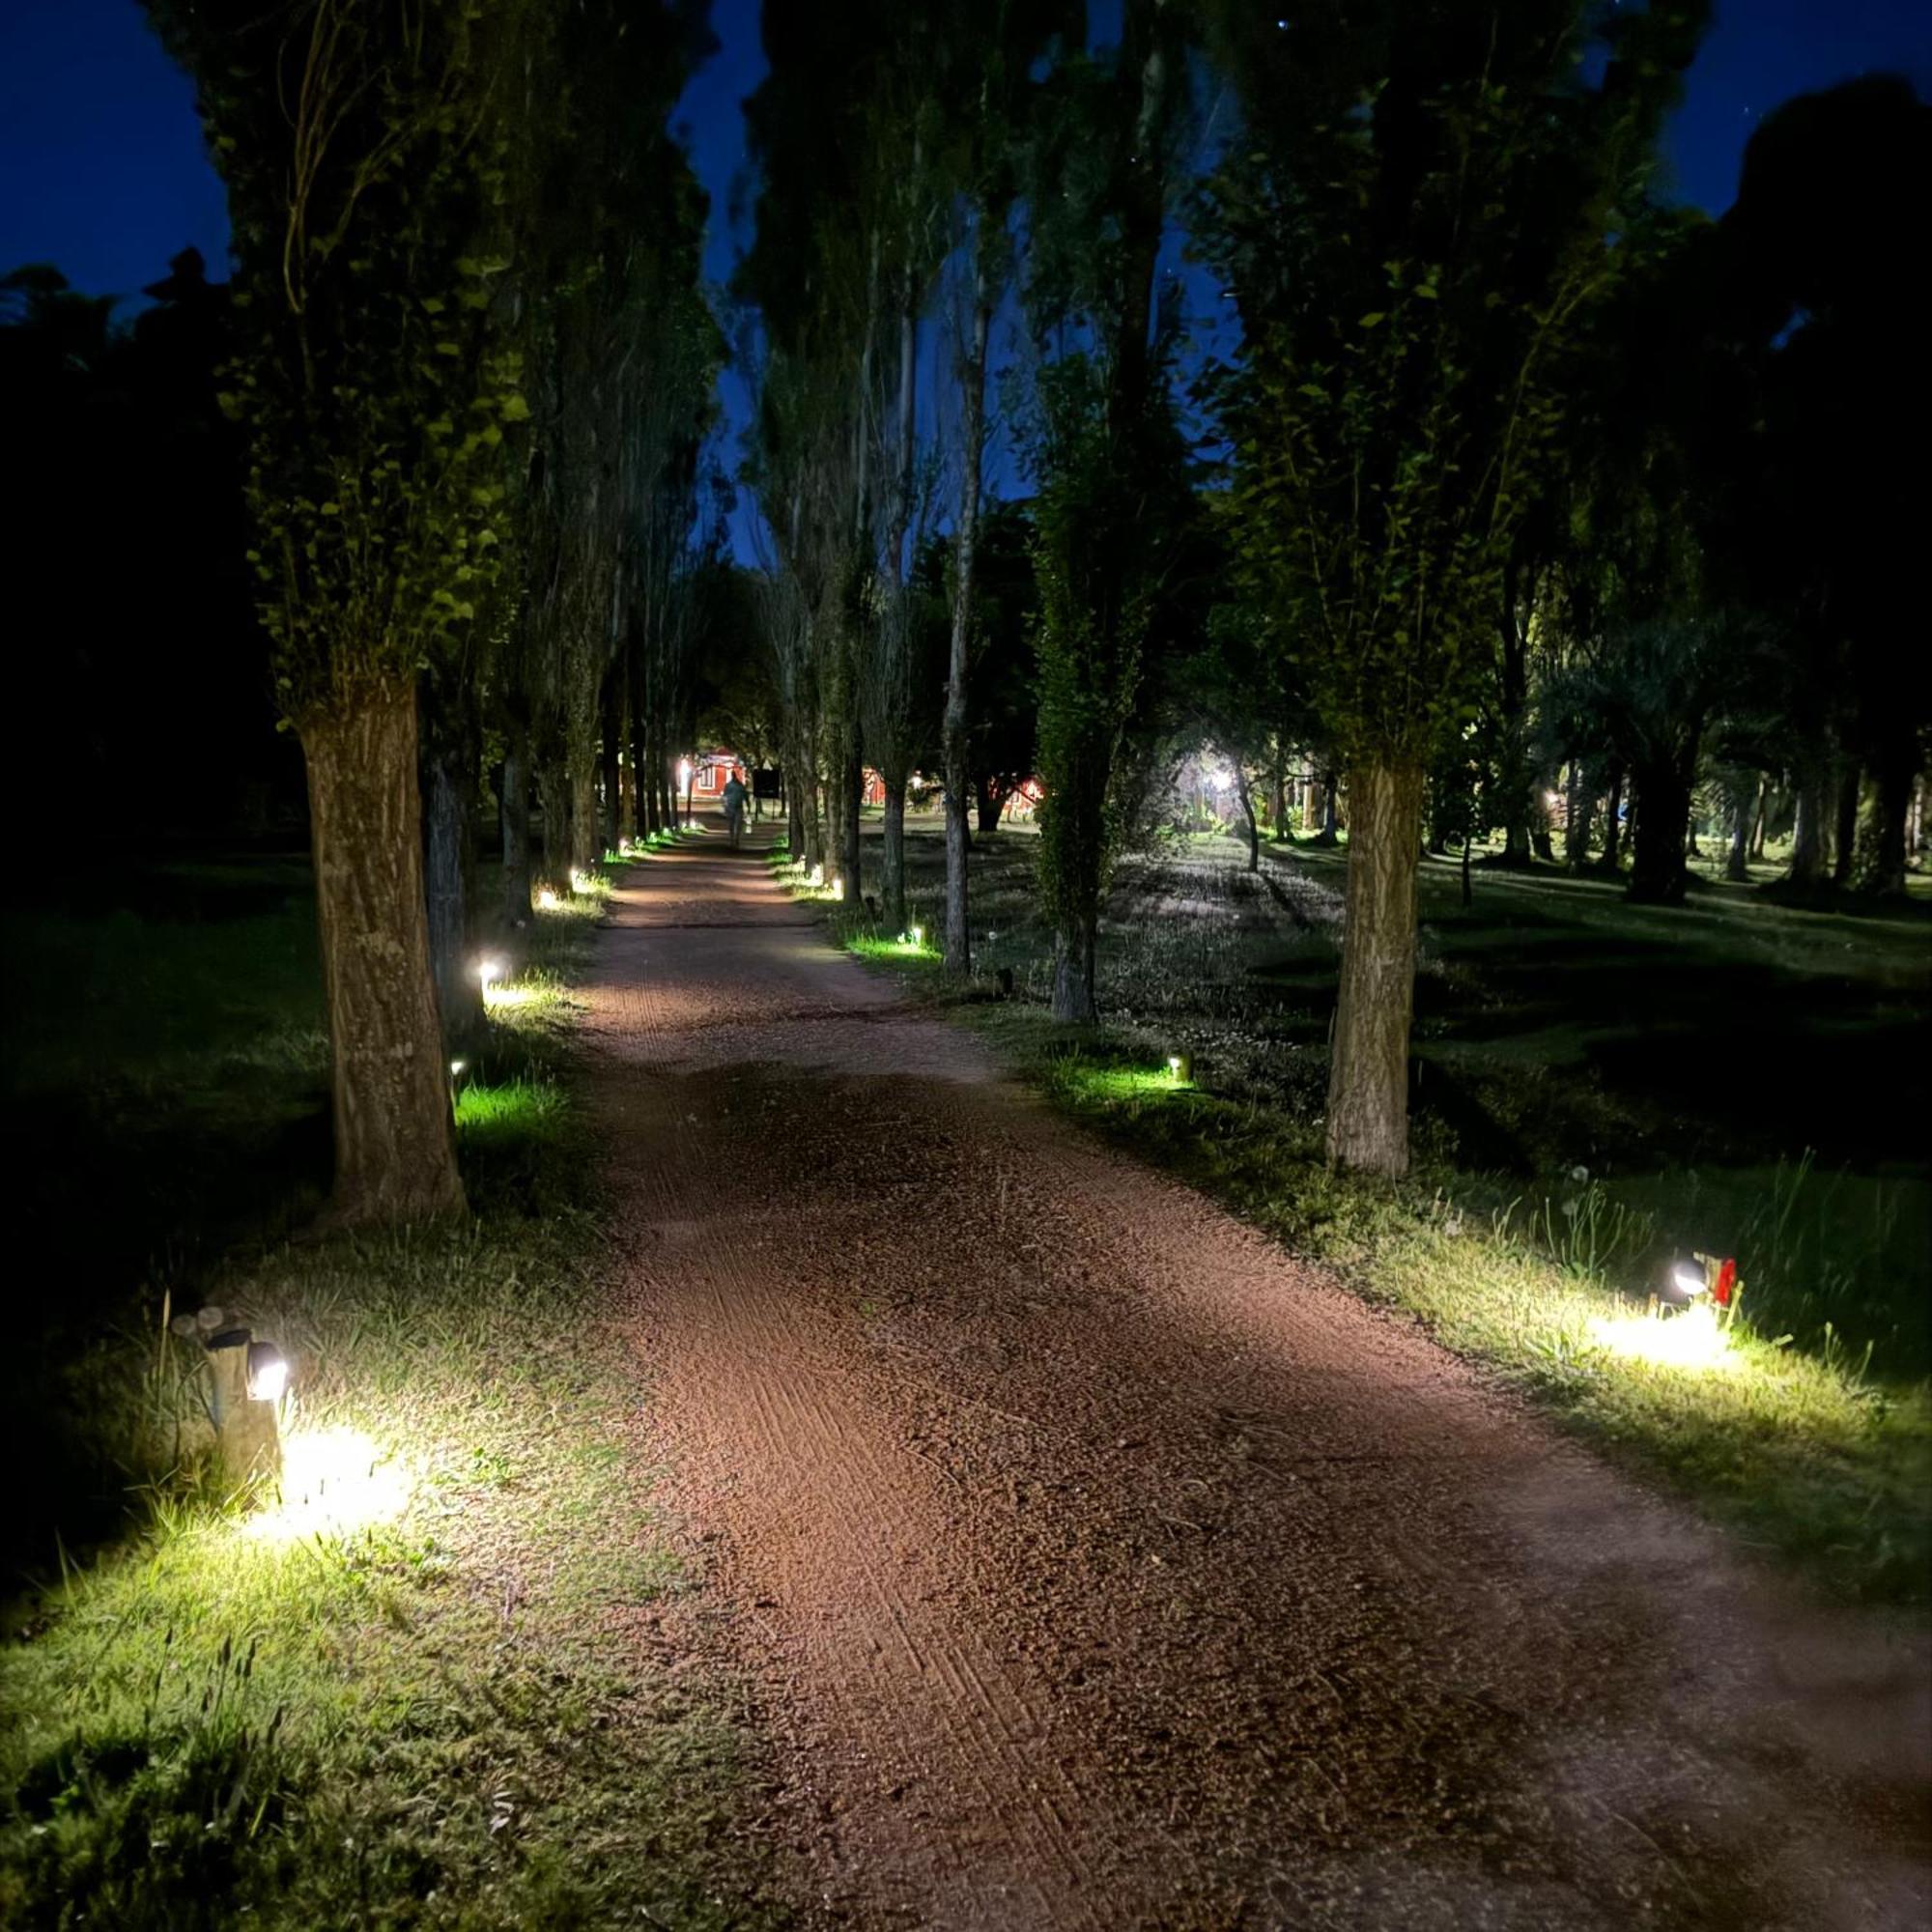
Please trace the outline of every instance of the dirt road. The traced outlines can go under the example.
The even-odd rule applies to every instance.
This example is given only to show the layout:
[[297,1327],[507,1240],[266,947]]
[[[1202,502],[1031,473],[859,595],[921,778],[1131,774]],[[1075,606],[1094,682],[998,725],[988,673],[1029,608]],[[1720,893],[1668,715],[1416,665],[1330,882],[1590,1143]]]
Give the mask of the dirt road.
[[1924,1648],[1873,1623],[1816,1610],[1685,1516],[1587,1457],[1399,1321],[1370,1309],[1188,1191],[1088,1141],[997,1073],[974,1037],[903,1008],[889,983],[831,950],[751,853],[724,853],[723,836],[633,868],[618,895],[590,992],[598,1105],[620,1208],[625,1277],[612,1288],[648,1386],[649,1458],[720,1599],[783,1785],[776,1821],[812,1879],[807,1916],[865,1927],[1296,1927],[1923,1926],[1932,1916],[1932,1711]]

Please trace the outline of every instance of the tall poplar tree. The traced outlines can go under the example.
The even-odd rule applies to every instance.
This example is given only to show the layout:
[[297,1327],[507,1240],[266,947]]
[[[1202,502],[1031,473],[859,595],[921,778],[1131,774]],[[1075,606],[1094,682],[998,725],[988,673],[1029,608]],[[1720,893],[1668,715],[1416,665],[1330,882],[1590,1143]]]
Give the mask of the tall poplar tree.
[[427,931],[417,767],[417,677],[457,646],[487,604],[509,529],[504,428],[526,411],[506,312],[496,297],[507,246],[506,164],[526,99],[518,86],[526,57],[552,23],[550,0],[501,0],[487,9],[353,0],[264,7],[256,0],[147,0],[167,47],[193,75],[213,159],[227,189],[235,254],[236,357],[224,402],[245,430],[255,560],[280,706],[305,753],[333,1075],[336,1220],[362,1224],[433,1214],[462,1206]]
[[1208,245],[1238,306],[1244,352],[1222,386],[1236,541],[1253,590],[1285,616],[1279,632],[1302,665],[1321,723],[1348,764],[1350,839],[1344,950],[1325,1131],[1334,1164],[1395,1177],[1407,1165],[1407,1065],[1425,777],[1443,737],[1468,715],[1469,680],[1501,609],[1503,568],[1563,413],[1563,359],[1618,271],[1618,246],[1651,178],[1658,129],[1703,28],[1704,0],[1618,9],[1600,0],[1312,0],[1286,13],[1214,0],[1211,41],[1242,117],[1204,213]]

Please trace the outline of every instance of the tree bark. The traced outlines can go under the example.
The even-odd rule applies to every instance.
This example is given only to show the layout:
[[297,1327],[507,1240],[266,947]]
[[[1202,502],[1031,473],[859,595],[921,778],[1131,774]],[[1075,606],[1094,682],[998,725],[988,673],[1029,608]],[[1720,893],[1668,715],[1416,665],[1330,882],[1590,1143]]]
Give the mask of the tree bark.
[[1725,872],[1726,880],[1739,883],[1747,882],[1750,833],[1756,794],[1741,782],[1731,788],[1733,818],[1732,836]]
[[379,1225],[459,1211],[464,1206],[429,947],[423,872],[413,679],[388,679],[350,710],[307,720],[300,732],[306,761],[325,988],[333,1057],[334,1188],[327,1218],[341,1226]]
[[615,852],[620,835],[621,808],[621,769],[620,756],[623,723],[623,681],[620,664],[614,664],[606,676],[603,695],[601,742],[602,810],[600,824],[604,851]]
[[1097,1016],[1095,970],[1097,918],[1091,914],[1063,926],[1056,932],[1056,952],[1051,1005],[1051,1018],[1060,1023],[1092,1023]]
[[977,833],[982,837],[990,836],[997,830],[1008,795],[1001,791],[994,780],[980,776],[975,782]]
[[1622,765],[1612,766],[1609,776],[1602,864],[1604,870],[1614,873],[1620,869],[1623,830],[1622,814],[1624,802],[1625,775]]
[[597,849],[600,822],[596,800],[595,766],[586,754],[575,759],[570,775],[571,826],[570,846],[571,871],[588,874],[595,870],[601,855]]
[[539,766],[537,778],[537,793],[543,827],[541,876],[553,884],[566,884],[569,865],[568,819],[568,790],[563,772],[547,763]]
[[1816,887],[1823,879],[1825,867],[1825,823],[1829,786],[1821,777],[1808,776],[1800,781],[1797,793],[1792,852],[1786,879],[1790,885],[1803,888]]
[[1690,810],[1690,783],[1685,772],[1672,761],[1660,760],[1646,764],[1636,773],[1633,867],[1626,895],[1634,901],[1658,904],[1681,904],[1688,887],[1687,842]]
[[503,853],[502,866],[503,912],[512,929],[527,923],[532,904],[531,833],[529,794],[528,732],[521,721],[512,721],[507,727],[500,805]]
[[907,929],[904,859],[905,778],[885,784],[880,899],[883,927],[890,936]]
[[1579,761],[1571,762],[1567,798],[1565,836],[1565,863],[1572,870],[1580,870],[1587,865],[1595,801]]
[[425,813],[425,894],[431,961],[445,1045],[451,1048],[467,1047],[480,1036],[484,1023],[481,984],[469,970],[469,900],[466,886],[469,806],[460,762],[464,749],[442,741],[433,746],[423,761],[423,794]]
[[[982,482],[985,384],[991,316],[987,271],[982,258],[977,261],[972,340],[963,374],[963,462],[956,535],[954,593],[949,650],[949,672],[942,733],[945,779],[945,828],[947,870],[944,966],[948,974],[970,975],[972,963],[969,923],[968,858],[971,840],[968,823],[968,668],[975,574],[978,510]],[[983,208],[978,218],[982,222],[990,218]]]
[[1909,825],[1915,802],[1917,748],[1912,731],[1891,732],[1878,750],[1865,852],[1860,867],[1860,888],[1882,896],[1896,897],[1905,895],[1910,838]]
[[1350,820],[1340,981],[1327,1107],[1327,1154],[1332,1166],[1398,1179],[1407,1170],[1407,1067],[1416,943],[1416,900],[1425,774],[1422,769],[1365,760],[1350,770]]
[[1260,840],[1256,810],[1246,774],[1239,761],[1234,763],[1238,799],[1246,818],[1249,850],[1248,868],[1249,872],[1258,872]]
[[1841,889],[1850,887],[1854,879],[1861,774],[1859,760],[1847,757],[1841,764],[1835,798],[1835,816],[1832,879],[1833,885]]
[[863,896],[861,859],[862,816],[865,787],[865,772],[860,726],[856,713],[850,724],[842,775],[843,789],[840,830],[842,837],[838,875],[844,880],[847,901],[856,904]]

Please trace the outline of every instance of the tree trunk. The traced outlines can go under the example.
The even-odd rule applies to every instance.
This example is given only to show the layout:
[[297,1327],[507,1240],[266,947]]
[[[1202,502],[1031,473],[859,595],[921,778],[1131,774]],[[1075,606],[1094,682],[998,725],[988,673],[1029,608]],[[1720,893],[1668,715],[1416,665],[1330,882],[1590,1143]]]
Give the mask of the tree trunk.
[[1271,776],[1270,835],[1274,840],[1283,840],[1288,835],[1288,785],[1286,766],[1286,753],[1278,749],[1276,759]]
[[1246,819],[1249,851],[1248,867],[1249,872],[1258,872],[1260,840],[1256,810],[1246,774],[1237,759],[1235,766],[1237,794]]
[[1064,925],[1057,931],[1051,1015],[1056,1022],[1081,1024],[1094,1022],[1097,1016],[1095,992],[1096,917],[1091,914]]
[[621,825],[621,769],[620,756],[623,723],[623,680],[620,667],[614,665],[606,677],[603,697],[601,742],[602,811],[600,825],[603,850],[616,852]]
[[1332,770],[1325,778],[1322,788],[1322,819],[1321,828],[1315,842],[1321,845],[1332,847],[1340,843],[1339,795],[1340,773]]
[[863,896],[861,860],[862,815],[865,788],[865,772],[859,724],[856,714],[850,726],[842,777],[843,785],[840,831],[842,836],[838,875],[843,879],[848,902],[858,904]]
[[457,1211],[464,1206],[431,961],[423,873],[413,680],[387,681],[347,714],[311,719],[301,731],[307,773],[325,990],[333,1055],[334,1188],[327,1218],[340,1226],[377,1225]]
[[1417,884],[1425,775],[1421,769],[1363,761],[1350,771],[1350,819],[1340,982],[1327,1106],[1327,1154],[1332,1166],[1399,1179],[1407,1169],[1407,1059],[1413,998]]
[[989,837],[997,830],[1007,797],[992,779],[980,777],[975,783],[977,829],[980,837]]
[[1841,764],[1835,797],[1835,816],[1832,882],[1840,889],[1850,888],[1854,878],[1861,775],[1858,759],[1846,759]]
[[502,862],[503,913],[512,930],[527,923],[532,903],[532,867],[527,728],[517,720],[507,725],[500,805],[503,853]]
[[1613,873],[1620,869],[1623,824],[1625,775],[1622,765],[1612,766],[1609,776],[1602,866],[1605,870]]
[[460,764],[465,753],[459,746],[439,742],[423,760],[423,795],[425,810],[425,897],[430,953],[445,1046],[465,1049],[480,1036],[485,1025],[480,982],[470,971],[466,853],[469,810]]
[[1644,765],[1636,774],[1633,866],[1627,895],[1634,901],[1658,904],[1681,904],[1688,886],[1687,844],[1690,807],[1690,782],[1681,767],[1669,761],[1661,760]]
[[1573,760],[1570,767],[1565,833],[1565,863],[1572,870],[1580,870],[1587,865],[1595,801],[1579,761]]
[[1882,896],[1893,897],[1905,895],[1911,814],[1915,804],[1917,749],[1912,731],[1892,731],[1878,749],[1865,848],[1860,865],[1860,888]]
[[563,772],[547,763],[539,766],[537,789],[543,831],[540,875],[551,884],[566,884],[569,867],[568,790]]
[[1788,884],[1802,888],[1816,887],[1822,880],[1825,868],[1825,824],[1829,785],[1823,779],[1810,775],[1801,781],[1797,793],[1792,850],[1787,876]]
[[885,791],[880,898],[882,923],[886,933],[892,936],[907,929],[904,860],[905,780],[902,776],[895,781],[887,780]]
[[1725,872],[1728,881],[1741,883],[1748,881],[1748,863],[1749,841],[1756,794],[1740,781],[1731,788],[1733,814],[1732,836]]
[[[949,672],[942,733],[945,790],[947,877],[944,955],[945,971],[957,976],[970,975],[972,963],[969,923],[968,856],[971,841],[968,821],[968,668],[975,575],[978,508],[981,486],[985,382],[991,316],[986,267],[982,256],[976,260],[976,296],[972,340],[963,371],[962,474],[956,536],[954,592],[949,653]],[[991,218],[983,207],[978,213],[981,224]]]
[[570,775],[570,865],[573,872],[588,874],[595,870],[601,856],[597,848],[601,829],[596,798],[595,767],[591,758],[586,754],[575,758]]

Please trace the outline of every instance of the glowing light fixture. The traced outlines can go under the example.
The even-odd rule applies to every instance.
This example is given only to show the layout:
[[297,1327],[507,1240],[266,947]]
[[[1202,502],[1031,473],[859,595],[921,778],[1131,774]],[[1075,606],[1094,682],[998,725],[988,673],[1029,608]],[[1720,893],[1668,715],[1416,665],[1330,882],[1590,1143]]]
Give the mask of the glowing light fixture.
[[1191,1085],[1193,1076],[1191,1056],[1183,1051],[1168,1055],[1167,1065],[1177,1085]]
[[1702,1296],[1711,1291],[1703,1268],[1680,1263],[1671,1269],[1671,1285],[1678,1293],[1688,1300]]
[[845,895],[845,885],[843,879],[835,879],[832,888],[833,896],[836,901],[843,901]]
[[247,1349],[247,1391],[251,1402],[279,1403],[287,1390],[292,1367],[277,1347],[270,1342],[251,1342]]
[[909,929],[910,942],[914,948],[923,948],[924,941],[924,930],[922,925],[914,924]]
[[540,910],[551,911],[557,909],[559,902],[556,893],[551,888],[547,886],[540,889],[537,895],[537,905]]
[[487,1002],[494,984],[504,976],[505,969],[502,960],[493,957],[486,957],[478,961],[477,973],[483,996]]

